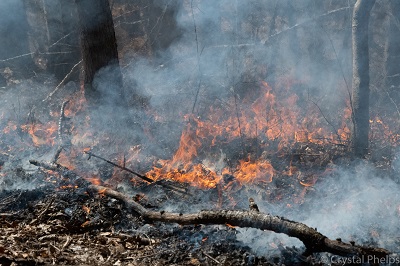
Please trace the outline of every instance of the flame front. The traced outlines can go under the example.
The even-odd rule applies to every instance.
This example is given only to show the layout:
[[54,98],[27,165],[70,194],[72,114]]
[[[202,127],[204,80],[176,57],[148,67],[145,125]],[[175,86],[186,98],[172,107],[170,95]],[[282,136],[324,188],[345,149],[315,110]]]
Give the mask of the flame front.
[[[264,81],[252,86],[247,93],[241,93],[231,89],[230,96],[222,100],[215,100],[201,115],[187,114],[182,116],[182,131],[176,151],[169,159],[157,159],[153,163],[145,175],[153,180],[166,179],[189,183],[202,188],[213,188],[220,184],[224,185],[226,175],[231,176],[234,181],[241,184],[254,183],[271,183],[278,173],[293,176],[292,166],[288,165],[284,170],[277,171],[271,159],[291,149],[296,143],[300,145],[309,143],[322,144],[330,143],[339,144],[346,144],[350,134],[351,110],[349,102],[343,103],[344,109],[334,125],[329,123],[329,119],[325,117],[317,103],[294,90],[294,85],[303,83],[283,77],[274,83],[274,88]],[[82,90],[72,95],[64,111],[65,116],[71,118],[80,116],[79,122],[73,122],[67,132],[71,146],[60,154],[57,161],[95,184],[102,184],[101,179],[90,174],[77,167],[77,160],[81,159],[82,151],[86,148],[100,146],[102,139],[110,139],[96,132],[92,133],[90,125],[90,117],[86,111],[86,101]],[[50,147],[58,143],[58,112],[50,113],[54,119],[50,122],[42,123],[35,121],[22,125],[14,121],[6,121],[1,131],[5,134],[17,134],[21,136],[21,142],[27,135],[35,147],[45,146]],[[371,121],[371,136],[382,134],[395,146],[400,138],[383,118],[376,116]],[[128,150],[128,156],[118,163],[125,166],[126,162],[135,165],[140,163],[142,143]],[[170,119],[149,109],[145,113],[159,123],[166,123]],[[119,182],[127,176],[122,176],[122,171],[115,169],[111,181]],[[144,127],[144,137],[154,142],[154,132]],[[310,181],[298,181],[304,187],[313,186],[318,178],[314,178]],[[4,153],[10,149],[3,148]]]
[[[235,94],[225,102],[224,107],[211,106],[208,112],[202,115],[205,119],[191,115],[185,115],[186,126],[181,136],[178,149],[171,160],[159,160],[147,176],[156,180],[160,178],[166,178],[182,182],[187,182],[205,188],[212,188],[222,181],[223,173],[229,173],[241,184],[257,182],[272,182],[276,171],[269,160],[258,155],[248,153],[244,147],[249,139],[257,139],[251,147],[271,154],[278,152],[283,148],[290,147],[296,143],[314,143],[318,144],[331,143],[341,143],[348,140],[349,130],[348,124],[351,113],[346,109],[341,126],[336,132],[331,132],[316,108],[316,104],[309,102],[307,107],[298,107],[299,96],[292,91],[293,81],[281,82],[279,90],[274,90],[267,82],[263,81],[259,85],[258,94],[249,93],[242,99]],[[221,147],[225,143],[234,143],[236,139],[237,151],[227,150],[223,153],[240,153],[241,160],[237,161],[236,166],[212,167],[205,166],[201,159],[210,156],[211,149]],[[214,154],[211,155],[214,160],[218,160]]]

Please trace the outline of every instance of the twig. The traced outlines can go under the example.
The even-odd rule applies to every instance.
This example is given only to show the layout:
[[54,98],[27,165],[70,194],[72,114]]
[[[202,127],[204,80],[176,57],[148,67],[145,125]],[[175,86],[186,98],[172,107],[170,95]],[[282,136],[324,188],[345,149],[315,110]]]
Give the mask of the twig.
[[32,52],[30,53],[28,53],[20,55],[5,59],[0,60],[0,62],[5,62],[20,58],[27,56],[33,55],[34,53]]
[[62,37],[58,40],[49,46],[48,48],[50,48],[56,45],[63,40],[69,36],[73,33],[75,33],[75,31],[71,31],[71,32]]
[[336,129],[333,124],[329,121],[325,115],[322,110],[317,103],[312,100],[310,96],[309,97],[309,101],[311,101],[317,108],[326,122],[331,126],[333,131],[337,136],[340,143],[342,143],[341,137],[338,133]]
[[140,259],[152,257],[163,253],[165,251],[160,251],[162,252],[159,252],[143,256],[137,257],[126,257],[125,260],[131,260],[129,259],[136,260],[140,260]]
[[50,243],[49,244],[50,246],[59,252],[61,252],[61,250],[57,247],[54,245]]
[[40,220],[43,216],[48,210],[53,203],[54,202],[54,198],[52,198],[49,202],[43,209],[40,213],[37,218],[33,219],[30,223],[31,224],[36,223],[34,222],[40,221]]
[[57,234],[48,234],[50,235],[45,235],[41,237],[38,238],[38,241],[43,242],[41,241],[58,240],[58,238],[59,238]]
[[336,60],[341,71],[341,74],[346,86],[347,91],[349,98],[350,106],[352,113],[351,117],[353,125],[353,126],[355,125],[355,121],[353,115],[354,114],[353,107],[353,101],[351,91],[346,78],[344,72],[343,68],[341,64],[332,39],[327,32],[324,27],[320,26],[321,28],[324,32],[329,40],[335,55]]
[[72,237],[68,236],[67,235],[67,240],[66,241],[61,248],[61,252],[62,251],[70,245],[72,241]]
[[[116,167],[126,171],[133,174],[146,181],[150,183],[154,183],[155,181],[149,178],[134,171],[123,166],[121,166],[102,157],[96,155],[88,151],[83,151],[90,156],[89,157],[90,160],[90,157],[94,157],[104,161]],[[178,188],[168,184],[158,184],[160,185],[171,190],[175,192],[179,192],[180,193],[190,195],[186,190]]]
[[88,154],[90,160],[90,157],[94,157],[104,161],[116,167],[126,171],[133,174],[142,179],[150,183],[152,183],[155,181],[151,179],[132,170],[125,167],[119,165],[104,158],[94,154],[92,152],[88,151],[84,151],[84,153]]
[[266,40],[279,35],[286,32],[297,28],[307,24],[307,23],[314,22],[315,20],[323,17],[326,16],[349,9],[351,7],[345,6],[347,7],[344,7],[329,11],[325,13],[309,19],[307,19],[304,21],[296,24],[280,31],[268,36]]
[[237,95],[234,89],[232,87],[232,91],[234,95],[234,99],[236,112],[236,117],[238,122],[239,134],[242,144],[242,153],[244,157],[246,154],[245,149],[245,145],[244,138],[242,132],[241,126],[239,113],[239,109],[237,101]]
[[41,167],[45,169],[53,171],[57,171],[57,172],[61,170],[64,171],[68,171],[69,169],[59,164],[55,163],[51,163],[43,162],[35,160],[29,160],[29,163],[36,166]]
[[10,203],[15,202],[21,197],[22,193],[22,190],[18,195],[17,197],[16,194],[13,194],[8,197],[5,198],[1,200],[0,205],[1,206],[5,205],[9,205]]
[[197,103],[199,94],[201,87],[201,76],[202,78],[200,63],[200,59],[199,48],[198,37],[196,21],[195,16],[193,10],[193,0],[191,0],[191,11],[193,23],[194,31],[195,35],[196,47],[196,54],[198,73],[199,77],[198,86],[196,92],[195,99],[192,108],[192,114],[194,114],[195,107]]
[[394,105],[399,116],[400,118],[400,111],[397,104],[395,102],[391,96],[388,90],[386,88],[385,91],[387,93],[388,97],[392,103]]
[[76,67],[77,67],[81,64],[82,60],[79,61],[79,62],[74,65],[70,71],[64,78],[56,87],[43,101],[46,101],[50,99],[60,88],[65,82],[72,74]]
[[144,207],[126,195],[117,191],[101,186],[93,185],[89,185],[88,190],[94,192],[101,193],[108,196],[122,201],[126,207],[136,212],[146,220],[151,221],[159,221],[169,223],[177,223],[182,225],[197,224],[229,224],[233,226],[257,228],[257,229],[273,231],[277,233],[283,233],[289,236],[297,238],[303,242],[309,252],[328,252],[339,255],[360,255],[358,256],[372,255],[378,258],[382,258],[391,254],[388,250],[380,248],[374,248],[355,245],[354,243],[345,243],[340,240],[332,240],[323,235],[316,230],[304,224],[286,219],[285,218],[259,212],[252,211],[230,210],[204,210],[197,213],[188,214],[153,211]]
[[150,239],[146,234],[145,237],[147,238],[144,238],[138,235],[130,235],[122,233],[117,233],[119,234],[114,234],[111,236],[116,237],[124,241],[131,242],[135,242],[142,245],[152,245],[152,243],[155,243],[155,240]]
[[[30,164],[49,170],[57,172],[61,172],[61,174],[69,173],[67,174],[70,176],[74,176],[79,183],[83,182],[83,183],[87,185],[88,183],[85,179],[81,177],[77,174],[70,170],[68,168],[57,163],[50,162],[46,162],[34,160],[29,160]],[[175,192],[183,194],[190,195],[192,195],[184,189],[167,184],[159,183],[160,184],[156,184]],[[87,152],[85,152],[91,156],[102,159],[111,164],[121,169],[129,172],[132,173],[133,171],[127,168],[123,167],[120,166],[103,158]],[[149,178],[148,179],[152,181],[149,183],[154,183],[155,181]],[[146,178],[148,177],[143,176]]]
[[218,264],[220,264],[220,262],[211,256],[207,254],[204,250],[201,250],[204,255]]

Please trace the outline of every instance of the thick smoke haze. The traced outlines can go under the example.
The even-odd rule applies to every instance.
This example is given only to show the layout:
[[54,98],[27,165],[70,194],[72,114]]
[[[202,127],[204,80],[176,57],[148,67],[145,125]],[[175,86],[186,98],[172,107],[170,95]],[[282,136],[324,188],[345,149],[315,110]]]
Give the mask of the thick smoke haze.
[[[337,113],[337,108],[344,108],[346,104],[347,90],[344,79],[351,80],[347,65],[351,65],[350,46],[347,42],[350,31],[350,9],[346,0],[332,6],[324,5],[313,6],[313,1],[303,1],[288,4],[270,1],[183,1],[178,4],[173,4],[174,8],[180,8],[176,15],[177,25],[182,34],[164,52],[158,51],[155,58],[150,61],[143,59],[133,60],[127,69],[125,76],[136,82],[136,89],[150,97],[151,105],[162,109],[174,104],[172,97],[180,104],[180,111],[184,114],[190,113],[195,104],[194,114],[201,115],[203,109],[212,105],[215,98],[224,99],[234,93],[241,96],[249,90],[255,90],[261,80],[273,83],[282,75],[291,75],[294,81],[303,82],[304,86],[298,89],[299,95],[309,95],[311,99],[320,103],[321,109],[333,123],[338,122],[335,116],[330,117],[329,113]],[[287,12],[288,5],[292,13],[303,9],[306,14],[293,15],[292,21],[273,21],[283,12]],[[164,8],[169,8],[173,1],[160,1],[159,5]],[[325,26],[334,22],[338,24],[336,30]],[[342,18],[340,22],[335,22],[338,15]],[[341,72],[342,68],[346,72],[344,77]],[[329,15],[328,11],[338,10]],[[315,21],[309,18],[316,16]],[[185,99],[182,105],[181,98]]]
[[[268,82],[274,91],[274,85],[282,83],[282,76],[292,87],[300,102],[304,107],[317,103],[322,116],[332,124],[325,123],[326,127],[339,127],[348,100],[351,77],[351,20],[353,1],[272,1],[188,0],[182,1],[164,0],[151,2],[161,11],[158,23],[163,23],[163,14],[173,14],[174,23],[170,30],[176,38],[166,45],[160,43],[150,56],[142,56],[138,53],[123,58],[122,66],[128,102],[139,95],[145,99],[146,110],[142,110],[137,106],[128,111],[122,106],[114,106],[107,102],[73,118],[79,128],[87,115],[91,117],[92,130],[100,133],[109,129],[113,132],[110,142],[124,140],[125,147],[141,145],[146,149],[136,162],[137,169],[142,170],[140,163],[154,158],[168,159],[176,149],[183,129],[187,123],[184,115],[191,114],[202,119],[208,119],[202,115],[214,105],[224,106],[225,110],[230,113],[251,107],[251,103],[239,102],[239,106],[233,106],[227,103],[228,98],[240,99],[260,89],[260,81]],[[351,166],[332,165],[332,174],[318,180],[314,187],[308,188],[304,204],[293,209],[283,204],[265,202],[255,195],[237,195],[243,202],[247,202],[249,197],[254,197],[261,211],[283,216],[317,228],[319,232],[333,239],[340,237],[347,242],[353,239],[358,243],[374,241],[381,247],[394,248],[393,239],[399,231],[400,195],[397,182],[379,172],[375,167],[364,162],[358,162]],[[44,117],[47,110],[58,111],[62,100],[41,102],[54,88],[54,79],[48,78],[45,85],[39,82],[23,81],[5,93],[0,94],[2,127],[10,120],[22,124],[35,121],[48,122]],[[0,33],[4,41],[0,50],[0,60],[25,53],[27,45],[22,31],[27,27],[22,1],[2,0],[0,4]],[[238,238],[264,256],[275,249],[269,243],[279,241],[287,245],[302,246],[301,242],[268,232],[249,229],[239,229]],[[53,152],[33,149],[21,153],[8,163],[3,170],[12,168],[13,163],[31,169],[26,162],[26,158],[49,159]],[[101,69],[93,82],[108,95],[106,100],[112,100],[113,74],[114,68]],[[166,210],[186,212],[199,210],[210,207],[208,199],[199,197],[199,203],[189,206],[185,204],[166,206]],[[54,98],[64,99],[68,94],[79,90],[78,84],[71,82],[55,94]],[[126,124],[104,124],[116,117]],[[121,55],[126,44],[121,42],[122,37],[117,34]],[[156,35],[157,24],[150,28],[149,36]],[[393,165],[395,171],[400,172],[400,163],[397,159]],[[382,18],[374,15],[372,23],[379,23]],[[93,138],[84,143],[98,145]],[[107,147],[106,151],[112,154],[117,150]],[[48,12],[58,12],[56,4]],[[378,39],[373,44],[378,47],[383,41]],[[378,4],[375,9],[381,12],[383,6]],[[22,140],[14,145],[25,145]],[[378,58],[380,49],[372,58]],[[379,80],[379,76],[373,76],[372,80]],[[28,188],[25,183],[17,187]],[[149,122],[151,115],[157,118]],[[2,70],[9,65],[1,64]],[[384,23],[388,27],[388,16]],[[221,158],[226,156],[221,150]],[[218,165],[219,170],[226,165]],[[147,131],[151,131],[151,139]]]

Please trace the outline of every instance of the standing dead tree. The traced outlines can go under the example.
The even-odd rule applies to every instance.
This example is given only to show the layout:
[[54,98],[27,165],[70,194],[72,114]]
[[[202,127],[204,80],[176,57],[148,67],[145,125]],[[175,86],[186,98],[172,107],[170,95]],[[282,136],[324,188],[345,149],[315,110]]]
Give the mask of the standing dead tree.
[[352,149],[355,155],[359,157],[362,157],[366,155],[368,151],[369,141],[369,99],[370,95],[369,58],[369,53],[368,34],[370,13],[375,3],[375,0],[357,0],[353,10],[352,31],[353,63],[352,101],[353,118]]

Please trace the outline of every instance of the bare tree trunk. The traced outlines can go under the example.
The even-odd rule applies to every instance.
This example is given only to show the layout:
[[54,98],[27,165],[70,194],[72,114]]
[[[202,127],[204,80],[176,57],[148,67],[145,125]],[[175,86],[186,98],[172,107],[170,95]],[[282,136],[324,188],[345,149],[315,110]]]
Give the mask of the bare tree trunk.
[[353,94],[352,98],[353,110],[353,123],[354,121],[352,136],[352,149],[355,155],[359,157],[362,157],[366,155],[368,151],[369,119],[369,99],[370,93],[369,82],[369,56],[368,33],[370,12],[376,0],[357,0],[353,10],[352,33],[353,59],[353,80],[352,84]]
[[400,2],[393,0],[389,3],[390,5],[391,17],[390,21],[388,43],[388,57],[386,69],[387,69],[387,88],[391,88],[395,94],[400,86],[400,67],[399,63],[400,59]]
[[[60,82],[70,72],[72,67],[80,60],[79,56],[80,52],[78,45],[78,39],[76,35],[78,21],[76,12],[76,8],[73,2],[62,0],[23,0],[29,25],[29,40],[30,50],[33,59],[36,65],[39,69],[45,70],[53,74]],[[70,79],[78,79],[77,72],[70,76]]]
[[[122,74],[119,65],[117,46],[112,15],[108,0],[75,0],[77,5],[80,22],[81,32],[81,46],[83,61],[85,92],[89,101],[96,102],[99,100],[107,100],[108,103],[119,104],[123,101]],[[95,74],[102,70],[101,76],[95,82]]]
[[[1,6],[0,11],[0,36],[1,40],[0,59],[0,87],[6,86],[8,84],[15,82],[20,79],[30,77],[34,75],[34,66],[29,49],[28,34],[29,27],[23,3],[22,1],[10,0],[2,0],[0,3]],[[5,68],[9,68],[10,72]]]

